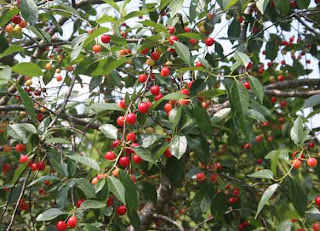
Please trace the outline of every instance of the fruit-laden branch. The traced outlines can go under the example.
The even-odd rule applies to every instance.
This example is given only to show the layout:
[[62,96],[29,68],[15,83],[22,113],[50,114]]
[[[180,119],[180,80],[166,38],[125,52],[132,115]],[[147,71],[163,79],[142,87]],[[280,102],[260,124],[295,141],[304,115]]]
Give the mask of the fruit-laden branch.
[[163,220],[174,225],[178,227],[178,230],[183,231],[184,231],[184,229],[180,224],[166,216],[158,214],[153,214],[154,218]]

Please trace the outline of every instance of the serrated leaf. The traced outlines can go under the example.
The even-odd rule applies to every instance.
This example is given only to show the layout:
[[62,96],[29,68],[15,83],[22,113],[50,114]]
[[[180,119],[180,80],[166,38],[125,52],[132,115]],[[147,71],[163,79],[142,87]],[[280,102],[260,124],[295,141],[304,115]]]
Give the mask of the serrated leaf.
[[113,140],[117,139],[118,130],[114,125],[110,124],[104,124],[99,127],[99,129],[105,136],[106,137],[110,139],[114,139]]
[[231,110],[231,108],[226,108],[222,109],[217,112],[212,116],[211,120],[211,124],[214,124],[219,122],[225,118],[230,114]]
[[178,12],[182,7],[182,6],[184,2],[184,0],[174,0],[176,1],[171,1],[168,7],[169,7],[170,11],[170,17],[173,18]]
[[276,190],[280,185],[276,183],[277,184],[274,184],[268,187],[263,194],[258,205],[257,211],[255,217],[256,219],[262,209]]
[[31,77],[36,76],[42,76],[43,74],[43,73],[40,67],[36,64],[34,63],[22,62],[17,64],[12,67],[12,71],[19,74],[29,76]]
[[233,57],[234,57],[235,60],[241,65],[245,67],[247,67],[250,61],[250,60],[249,56],[242,52],[236,51]]
[[152,145],[157,141],[160,139],[165,138],[165,136],[156,134],[142,134],[140,135],[141,143],[142,141],[141,147],[146,148],[150,147]]
[[265,122],[266,120],[263,114],[256,110],[252,109],[248,109],[248,116],[253,119],[259,122]]
[[186,151],[187,147],[187,140],[185,136],[181,136],[178,135],[174,136],[171,142],[170,147],[170,152],[178,159],[180,159]]
[[257,97],[260,103],[263,103],[264,93],[264,89],[260,81],[256,78],[252,76],[249,79],[250,84],[252,91]]
[[267,169],[265,169],[258,171],[253,173],[253,174],[248,175],[248,177],[258,178],[269,179],[273,179],[273,174],[271,170]]
[[175,50],[176,50],[176,51],[180,58],[188,64],[189,64],[189,66],[191,65],[190,60],[190,51],[188,47],[182,43],[177,41],[175,41],[173,45]]
[[275,1],[275,5],[277,9],[278,10],[279,10],[282,15],[288,15],[288,14],[290,11],[290,0],[277,0]]
[[306,108],[312,107],[316,106],[320,104],[320,94],[316,95],[314,95],[307,99],[304,104],[303,107]]
[[0,54],[0,59],[8,55],[10,55],[16,53],[24,52],[24,50],[21,46],[17,45],[12,45],[5,50],[5,51]]
[[28,114],[33,121],[36,122],[36,117],[35,112],[34,105],[28,94],[22,89],[20,85],[16,85],[17,89],[19,93],[23,104],[25,108],[28,113]]
[[258,9],[261,13],[263,15],[265,10],[269,3],[269,0],[258,0],[256,3],[256,5]]
[[124,111],[123,109],[119,107],[116,103],[96,103],[94,104],[90,107],[90,108],[96,112],[111,111]]
[[147,149],[140,147],[132,147],[132,150],[142,159],[146,161],[154,164],[156,163],[150,151]]
[[299,116],[294,122],[293,126],[290,132],[291,138],[294,143],[298,145],[299,144],[303,143],[305,140],[307,138],[305,133],[304,132],[303,122],[301,117]]
[[292,229],[292,221],[288,220],[289,221],[284,221],[278,225],[277,229],[275,230],[278,231],[291,231]]
[[35,25],[38,20],[39,14],[37,5],[34,0],[21,0],[20,2],[20,6],[21,14],[25,20],[31,24],[33,26]]
[[125,189],[122,183],[116,178],[112,176],[108,178],[110,192],[113,193],[114,196],[124,204],[126,204],[125,195]]
[[43,183],[45,181],[61,181],[61,178],[60,178],[56,176],[44,175],[46,176],[43,176],[31,182],[27,187],[30,187],[38,183]]
[[239,1],[237,0],[229,0],[227,5],[226,6],[224,10],[227,11],[229,9]]
[[304,214],[308,206],[308,196],[303,187],[296,179],[291,179],[293,178],[288,177],[289,185],[289,194],[291,201],[296,209],[300,216],[304,216]]
[[201,107],[196,105],[194,108],[194,117],[201,131],[203,132],[208,136],[213,136],[213,132],[210,120],[206,111],[207,110]]
[[91,158],[85,156],[81,156],[77,154],[73,154],[75,155],[66,155],[68,158],[73,160],[77,162],[87,166],[97,171],[100,171],[100,168],[96,161]]
[[99,63],[101,62],[103,63],[103,67],[102,68],[98,68],[94,71],[91,73],[92,77],[93,77],[101,75],[107,75],[109,74],[117,68],[122,65],[127,61],[128,61],[128,58],[124,57],[117,59],[104,59],[99,62]]
[[128,175],[122,170],[120,170],[120,180],[122,183],[125,189],[125,198],[129,211],[131,212],[135,211],[138,207],[139,203],[138,198],[137,187],[136,185]]
[[92,184],[87,180],[83,178],[73,178],[72,180],[74,181],[76,186],[83,191],[87,198],[95,198],[95,191]]
[[298,9],[307,9],[309,7],[311,0],[297,0],[297,3]]
[[84,201],[83,201],[79,209],[87,210],[88,209],[100,209],[106,207],[106,204],[95,200],[86,200]]
[[35,127],[31,124],[27,123],[22,123],[24,124],[11,124],[7,126],[7,131],[8,135],[9,135],[15,139],[23,141],[25,143],[27,143],[28,138],[30,134],[36,134],[37,132]]
[[47,221],[52,220],[61,215],[68,214],[68,212],[61,211],[60,209],[55,208],[51,208],[42,213],[37,216],[36,221]]

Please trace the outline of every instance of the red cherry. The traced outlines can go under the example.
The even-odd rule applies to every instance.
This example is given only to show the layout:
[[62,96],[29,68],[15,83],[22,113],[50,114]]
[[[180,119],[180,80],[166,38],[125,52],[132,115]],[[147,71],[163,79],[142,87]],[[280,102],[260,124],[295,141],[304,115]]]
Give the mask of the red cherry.
[[108,207],[112,206],[113,202],[113,198],[112,197],[108,197],[107,201],[106,205],[107,203],[107,207]]
[[126,108],[125,102],[126,101],[122,99],[122,101],[121,99],[118,105],[120,107],[124,109]]
[[196,62],[195,65],[197,67],[203,67],[202,63],[200,62]]
[[37,169],[40,170],[40,171],[45,169],[45,164],[41,161],[37,163]]
[[161,70],[160,75],[163,77],[165,77],[169,76],[170,72],[170,69],[167,67],[163,67]]
[[194,45],[198,43],[198,40],[193,38],[190,38],[189,40],[189,44],[190,43]]
[[248,70],[252,68],[253,67],[253,63],[251,62],[249,62],[246,68]]
[[151,58],[155,60],[159,60],[161,55],[161,54],[157,52],[153,52],[151,55]]
[[107,160],[111,160],[111,161],[115,159],[115,153],[111,151],[108,151],[110,152],[105,153],[105,159]]
[[144,83],[147,79],[149,77],[145,74],[142,74],[138,76],[138,80],[140,83]]
[[98,44],[94,44],[96,45],[93,45],[92,50],[96,53],[97,53],[101,52],[102,48],[102,46]]
[[56,229],[59,231],[65,231],[67,228],[67,224],[63,221],[62,220],[58,221],[58,223],[56,225]]
[[314,144],[313,142],[309,142],[308,145],[309,148],[312,149],[313,149],[315,145]]
[[117,124],[122,127],[124,126],[125,121],[125,117],[123,116],[119,116],[117,119]]
[[149,108],[151,108],[153,104],[151,103],[153,102],[148,101],[146,102]]
[[159,94],[155,96],[154,97],[155,102],[156,101],[160,100],[163,96],[161,93]]
[[257,160],[257,164],[261,164],[263,160],[262,158],[258,158]]
[[188,86],[189,90],[191,88],[193,83],[194,83],[194,81],[190,81],[187,86]]
[[9,172],[11,169],[11,167],[9,163],[4,163],[2,167],[2,172],[5,173]]
[[19,24],[22,20],[20,16],[18,15],[16,15],[11,18],[11,22],[15,24]]
[[184,28],[184,32],[188,33],[189,32],[192,30],[188,27],[186,25]]
[[164,156],[167,158],[171,158],[173,156],[169,149],[168,147],[164,153]]
[[312,168],[315,168],[317,165],[317,159],[315,158],[308,158],[307,161],[307,165]]
[[119,160],[119,165],[124,168],[128,167],[130,163],[130,159],[129,158],[125,156],[126,157],[121,157]]
[[26,155],[21,155],[19,161],[21,164],[26,163],[29,159],[30,158]]
[[246,81],[248,82],[246,82],[243,84],[246,89],[249,90],[251,89],[250,82]]
[[200,172],[196,174],[196,177],[198,182],[202,182],[206,179],[206,175],[202,172]]
[[316,222],[317,223],[314,223],[312,227],[313,227],[313,231],[320,231],[320,223]]
[[77,208],[81,207],[81,205],[85,200],[86,199],[81,199],[76,202],[76,206]]
[[283,60],[279,63],[282,65],[285,65],[286,64],[285,60]]
[[139,52],[142,54],[147,54],[149,52],[149,48],[145,48]]
[[38,167],[36,163],[33,163],[31,166],[31,170],[34,171],[38,170]]
[[238,16],[238,22],[241,24],[243,21],[243,16]]
[[119,140],[114,140],[112,144],[112,147],[115,148],[119,145],[121,141],[118,139]]
[[155,85],[151,87],[150,90],[151,93],[156,96],[159,95],[160,91],[160,87],[157,85]]
[[181,89],[180,91],[182,94],[189,95],[189,89]]
[[173,35],[169,37],[169,42],[172,46],[174,41],[178,41],[178,37]]
[[17,144],[16,147],[16,151],[20,153],[24,152],[26,149],[26,145],[22,144]]
[[168,112],[167,113],[171,111],[172,109],[172,105],[170,103],[166,103],[164,106],[164,111]]
[[319,206],[320,206],[320,195],[318,195],[315,199],[315,203]]
[[251,147],[251,145],[249,144],[245,144],[244,147],[244,149],[250,149]]
[[130,125],[132,125],[136,123],[137,119],[137,118],[136,114],[133,113],[129,113],[126,118],[126,122]]
[[281,75],[276,78],[280,81],[284,81],[284,76]]
[[293,167],[293,168],[298,169],[300,168],[302,163],[301,162],[299,159],[296,159],[292,161]]
[[283,102],[282,100],[280,104],[281,106],[282,107],[286,107],[287,105],[287,103],[284,99]]
[[174,27],[169,27],[168,30],[169,30],[169,34],[174,34],[176,30],[176,28]]
[[213,38],[209,37],[210,38],[206,38],[205,41],[205,42],[207,46],[212,46],[215,42]]
[[44,119],[44,115],[42,113],[38,113],[36,116],[36,120],[40,122]]
[[127,211],[126,207],[123,205],[118,207],[117,206],[116,211],[117,215],[122,216],[120,215],[124,215]]
[[213,182],[216,182],[218,179],[218,175],[216,174],[214,174],[210,176],[210,180]]
[[235,187],[233,191],[233,195],[237,196],[238,194],[239,196],[240,192],[239,188]]
[[138,109],[140,113],[147,113],[149,109],[148,103],[144,102],[142,104],[141,102],[138,106]]
[[126,139],[128,141],[130,141],[135,142],[136,140],[136,134],[131,132],[127,134]]
[[139,155],[135,155],[132,157],[133,161],[137,164],[140,164],[143,160]]
[[110,42],[111,38],[109,35],[106,34],[102,36],[101,39],[102,42],[105,43],[105,44]]
[[276,97],[272,97],[271,100],[272,103],[276,103],[277,99]]
[[67,226],[70,228],[72,228],[76,227],[77,223],[77,218],[75,216],[71,216],[71,218],[70,216],[67,222]]

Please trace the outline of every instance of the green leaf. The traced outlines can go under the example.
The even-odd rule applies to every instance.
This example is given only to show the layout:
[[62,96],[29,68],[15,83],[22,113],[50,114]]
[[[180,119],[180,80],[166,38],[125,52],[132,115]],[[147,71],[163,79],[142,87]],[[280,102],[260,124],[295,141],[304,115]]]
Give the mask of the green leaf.
[[309,7],[310,3],[311,0],[297,0],[297,5],[299,9],[307,9]]
[[262,85],[260,81],[256,78],[252,76],[249,79],[250,84],[252,91],[257,97],[261,104],[262,103],[263,103],[264,94],[264,90]]
[[16,16],[19,12],[19,9],[15,7],[13,7],[11,8],[5,12],[4,8],[1,13],[0,22],[0,27],[2,27],[6,25],[15,14]]
[[170,17],[173,18],[178,12],[182,7],[182,6],[184,2],[184,0],[174,0],[176,1],[171,1],[168,7],[169,7],[170,11]]
[[79,209],[87,210],[88,209],[100,209],[106,207],[106,204],[95,200],[86,200],[84,201],[83,201]]
[[188,47],[182,43],[177,41],[175,41],[173,45],[174,47],[174,48],[181,59],[191,66],[190,59],[190,51]]
[[275,60],[277,58],[279,49],[278,45],[275,43],[276,42],[271,40],[267,42],[265,50],[266,50],[266,58],[271,60]]
[[316,106],[320,104],[320,94],[316,95],[314,95],[307,99],[304,104],[303,107],[306,108],[312,107]]
[[127,206],[130,212],[137,210],[138,208],[139,203],[138,198],[137,187],[136,185],[128,175],[122,170],[120,170],[120,180],[122,183],[125,189],[125,200],[127,204]]
[[95,192],[95,191],[92,184],[87,180],[83,178],[73,178],[72,180],[74,181],[76,186],[80,189],[81,189],[88,199],[89,198],[94,198],[96,197]]
[[16,53],[24,52],[24,50],[21,46],[17,45],[12,45],[5,50],[5,51],[0,54],[0,59],[8,55],[10,55]]
[[197,97],[203,97],[210,98],[217,97],[223,95],[224,95],[227,93],[223,90],[219,89],[209,89],[211,90],[204,91],[198,94]]
[[71,61],[74,61],[78,57],[81,52],[83,45],[85,41],[89,36],[89,34],[87,33],[83,33],[73,39],[71,43],[72,51],[70,55],[71,57]]
[[258,205],[257,211],[255,216],[255,220],[262,209],[276,190],[280,185],[276,183],[277,184],[274,184],[268,187],[263,194],[261,199]]
[[106,181],[104,178],[102,179],[100,179],[96,185],[94,185],[95,192],[96,194],[102,190],[105,185]]
[[61,211],[60,209],[55,208],[51,208],[42,213],[37,216],[36,221],[47,221],[52,220],[61,215],[68,214],[68,212]]
[[241,82],[237,80],[235,80],[232,86],[231,91],[231,99],[232,105],[235,111],[239,116],[239,119],[242,131],[245,132],[247,129],[246,125],[247,113],[249,106],[249,95],[247,89],[243,86]]
[[231,42],[233,43],[233,42],[237,40],[233,39],[234,38],[238,38],[240,34],[241,28],[241,26],[237,18],[235,17],[231,23],[228,28],[228,37],[229,37]]
[[248,177],[258,178],[269,179],[273,179],[273,174],[271,170],[267,169],[265,169],[258,171],[253,173],[253,174],[248,175]]
[[234,57],[235,60],[241,65],[245,67],[247,67],[248,63],[249,65],[250,60],[249,56],[244,53],[237,51],[236,51],[233,57]]
[[110,139],[114,139],[113,140],[117,139],[117,136],[118,130],[114,125],[110,124],[104,124],[99,127],[99,129],[105,136],[106,137]]
[[282,15],[288,15],[288,14],[290,11],[290,0],[277,0],[275,1],[275,5],[277,9],[278,10],[279,10]]
[[200,188],[198,192],[196,194],[192,202],[191,207],[192,209],[196,214],[200,215],[206,212],[210,207],[212,201],[213,189],[213,184],[209,183],[207,184],[203,184]]
[[152,145],[157,141],[160,139],[165,138],[165,136],[156,134],[140,134],[140,138],[142,143],[141,146],[141,147],[146,148],[150,147]]
[[77,154],[73,154],[75,155],[66,155],[68,158],[73,160],[77,162],[87,166],[97,171],[100,171],[100,168],[96,161],[91,158],[85,156],[81,156]]
[[166,28],[162,25],[152,21],[149,20],[138,22],[147,27],[149,27],[149,26],[154,28],[156,32],[160,33],[161,32],[166,32]]
[[117,11],[120,12],[119,6],[118,6],[116,2],[113,1],[115,0],[102,0],[107,3],[113,8]]
[[283,221],[283,222],[279,224],[276,230],[277,231],[291,231],[292,229],[292,221],[288,220],[287,221]]
[[112,176],[113,177],[109,177],[108,179],[110,191],[114,196],[124,204],[126,203],[125,196],[125,189],[122,183],[116,178]]
[[155,186],[148,182],[144,181],[143,180],[140,184],[139,182],[138,188],[139,186],[139,192],[140,190],[142,191],[144,196],[147,200],[151,200],[152,202],[156,202],[157,200],[157,192]]
[[227,5],[226,6],[224,10],[226,11],[238,2],[238,0],[229,0]]
[[96,112],[111,111],[124,111],[123,109],[119,107],[116,103],[96,103],[94,104],[90,107],[90,108]]
[[[286,148],[281,148],[279,154],[279,159],[288,160],[289,160],[289,158],[288,154],[289,150]],[[267,159],[271,159],[275,158],[275,157],[277,154],[278,150],[274,150],[270,152],[263,158]]]
[[307,135],[304,131],[303,122],[301,117],[299,116],[294,122],[293,126],[290,132],[291,138],[294,143],[298,145],[303,143],[307,137]]
[[31,77],[36,76],[42,76],[43,74],[42,70],[41,69],[37,64],[29,62],[22,62],[17,64],[12,67],[12,71],[19,74],[29,76]]
[[85,39],[84,44],[83,46],[86,47],[99,36],[109,31],[109,28],[104,27],[100,27],[96,29]]
[[214,198],[212,199],[212,203],[210,209],[213,216],[217,216],[224,215],[225,213],[228,209],[228,199],[225,193],[224,192],[220,192],[220,193],[215,194]]
[[16,169],[14,173],[14,175],[11,182],[14,184],[19,178],[22,173],[26,168],[28,164],[29,163],[23,163],[25,164],[20,164]]
[[35,123],[36,121],[36,117],[35,112],[34,105],[28,94],[22,89],[20,85],[17,84],[16,86],[21,98],[23,104],[25,108],[28,113],[28,114]]
[[[47,32],[37,27],[37,25],[33,26],[29,25],[31,26],[28,26],[28,30],[29,28],[35,35],[46,43],[51,43],[51,35]],[[62,4],[61,2],[60,4]]]
[[180,159],[186,151],[187,147],[187,140],[185,136],[183,136],[175,135],[172,140],[170,146],[170,152],[178,159]]
[[20,124],[11,124],[7,126],[7,131],[8,135],[9,135],[15,139],[23,141],[25,143],[27,143],[29,135],[31,134],[35,134],[37,133],[36,129],[32,124],[26,123],[22,123]]
[[217,112],[212,116],[211,120],[211,124],[215,124],[219,122],[225,118],[230,114],[231,110],[231,108],[226,108],[222,109]]
[[67,177],[68,177],[67,165],[63,161],[60,154],[56,152],[49,152],[47,155],[48,158],[51,166],[54,170],[62,176]]
[[291,201],[296,209],[300,216],[304,216],[304,214],[308,206],[308,196],[305,191],[303,185],[295,179],[293,179],[289,177],[288,179],[289,183],[289,194]]
[[43,183],[45,181],[61,181],[61,178],[60,178],[56,176],[44,175],[46,176],[43,176],[31,182],[27,187],[30,187],[38,183]]
[[195,119],[201,131],[205,133],[208,136],[213,136],[213,132],[210,120],[206,111],[207,110],[201,107],[196,105],[193,110]]
[[62,144],[71,144],[71,142],[69,140],[61,138],[48,138],[50,139],[46,139],[45,142],[46,143],[51,144],[49,143],[53,144],[51,143]]
[[258,9],[261,13],[263,15],[265,10],[269,3],[269,0],[258,0],[256,3],[256,5]]
[[252,109],[248,109],[248,111],[247,112],[249,117],[259,122],[265,122],[266,120],[263,114],[256,110]]
[[305,212],[306,216],[307,219],[311,219],[320,221],[320,212],[318,208],[313,208],[309,209],[309,210]]
[[139,231],[141,230],[141,221],[139,216],[136,211],[132,210],[134,211],[130,211],[129,209],[128,214],[128,216],[132,225],[134,228],[134,230]]
[[177,100],[187,98],[189,97],[185,94],[183,94],[179,92],[172,92],[174,93],[170,93],[166,95],[159,100],[154,103],[153,104],[152,109],[155,109],[159,104],[165,100]]
[[122,58],[111,60],[103,60],[99,61],[104,63],[103,68],[97,68],[94,72],[93,70],[92,75],[93,77],[101,75],[107,75],[109,74],[117,68],[125,63],[128,59],[129,58],[122,57]]
[[190,22],[193,22],[196,18],[198,14],[197,9],[199,4],[199,0],[192,0],[190,1],[189,14]]
[[54,25],[58,33],[62,36],[63,36],[63,31],[60,25],[57,21],[53,14],[49,14],[49,17],[50,19]]
[[38,8],[34,0],[21,0],[20,3],[20,8],[22,17],[33,26],[35,25],[38,20],[39,15]]
[[146,161],[154,164],[156,163],[150,151],[147,149],[140,147],[132,147],[131,149],[138,155],[139,155],[140,158]]

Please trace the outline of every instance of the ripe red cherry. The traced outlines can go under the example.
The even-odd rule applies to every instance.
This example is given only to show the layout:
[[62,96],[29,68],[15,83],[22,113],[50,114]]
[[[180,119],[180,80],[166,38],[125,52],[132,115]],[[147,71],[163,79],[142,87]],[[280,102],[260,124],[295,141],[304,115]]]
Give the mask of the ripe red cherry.
[[86,199],[81,199],[76,202],[76,206],[77,208],[81,207],[81,205],[85,200]]
[[276,97],[272,97],[271,100],[272,103],[276,103],[277,99]]
[[137,164],[140,164],[143,160],[139,155],[135,155],[132,157],[133,161]]
[[188,27],[186,25],[184,28],[184,32],[188,33],[189,32],[192,30]]
[[152,102],[148,101],[146,102],[149,108],[152,107],[153,103],[152,105]]
[[40,171],[45,169],[45,165],[44,162],[41,161],[37,163],[37,169],[40,170]]
[[308,145],[309,148],[312,149],[314,148],[314,143],[313,142],[309,142]]
[[155,96],[154,97],[155,102],[156,101],[160,100],[163,96],[161,93],[159,94]]
[[29,159],[30,158],[26,155],[21,155],[19,161],[21,164],[26,163]]
[[58,223],[56,225],[56,229],[59,231],[65,231],[67,228],[67,224],[63,221],[62,220],[58,221]]
[[9,172],[11,169],[11,167],[9,163],[4,163],[2,167],[2,172],[5,173]]
[[197,67],[203,67],[202,63],[200,62],[196,62],[195,65]]
[[235,196],[239,194],[240,194],[240,192],[239,188],[235,187],[233,191],[233,195],[235,195]]
[[101,37],[101,41],[106,44],[107,43],[109,43],[111,39],[109,35],[106,34]]
[[142,104],[141,102],[138,106],[138,109],[140,113],[147,113],[149,109],[148,103],[144,102]]
[[319,206],[320,206],[320,195],[318,195],[315,199],[315,203]]
[[173,156],[169,149],[168,147],[164,153],[164,156],[167,158],[171,158]]
[[130,141],[135,142],[136,140],[136,134],[131,132],[127,134],[126,139],[128,141]]
[[117,206],[116,211],[117,215],[122,216],[120,215],[124,215],[127,211],[126,207],[123,205],[118,207]]
[[176,28],[174,27],[169,27],[168,30],[169,30],[169,34],[174,34],[176,30]]
[[313,231],[320,231],[320,223],[316,222],[317,223],[314,223],[312,227],[313,227]]
[[190,81],[187,86],[188,86],[189,90],[191,88],[193,83],[194,83],[194,81]]
[[210,180],[213,182],[216,182],[218,179],[218,175],[216,174],[214,174],[210,176]]
[[101,52],[102,48],[102,46],[98,44],[94,44],[96,45],[93,45],[92,50],[96,53],[97,53]]
[[284,99],[283,102],[282,100],[280,104],[281,106],[282,107],[286,107],[287,105],[287,103]]
[[125,117],[123,116],[119,116],[117,119],[117,124],[122,127],[123,126],[124,126],[125,121]]
[[178,37],[173,35],[169,37],[169,42],[172,46],[174,42],[174,41],[178,41]]
[[189,89],[181,89],[180,91],[182,94],[189,95]]
[[169,76],[170,72],[170,69],[167,67],[163,67],[161,70],[160,75],[163,77],[165,77]]
[[238,16],[238,22],[241,24],[243,21],[243,16]]
[[246,68],[248,70],[252,68],[253,67],[253,63],[251,62],[249,62]]
[[193,38],[190,38],[189,40],[189,44],[190,43],[194,45],[198,43],[198,40]]
[[16,15],[11,18],[11,22],[15,24],[19,24],[22,20],[20,16],[18,15]]
[[159,52],[154,52],[151,54],[151,58],[155,60],[159,60],[161,55]]
[[317,159],[315,158],[308,158],[307,163],[308,166],[312,168],[315,168],[317,165]]
[[75,216],[71,216],[68,220],[67,222],[67,226],[70,228],[72,228],[76,227],[77,223],[77,218]]
[[22,144],[17,144],[16,147],[16,151],[20,153],[24,152],[26,149],[26,145]]
[[112,197],[108,197],[106,205],[108,206],[106,207],[108,207],[112,206],[113,202],[113,198]]
[[196,177],[198,182],[202,182],[206,179],[206,175],[202,172],[200,172],[196,174]]
[[167,113],[171,111],[172,109],[172,105],[170,103],[166,103],[164,106],[164,111],[168,112]]
[[298,169],[300,168],[302,163],[299,159],[296,159],[292,161],[293,167],[293,168]]
[[212,46],[215,42],[213,38],[209,37],[210,38],[206,38],[205,41],[205,42],[207,46]]
[[244,149],[250,149],[251,147],[251,145],[249,144],[245,144],[244,147]]
[[105,154],[105,159],[108,160],[114,160],[115,158],[115,153],[111,151],[110,151],[106,153]]
[[36,163],[33,163],[31,166],[31,171],[37,171],[38,169],[38,167]]
[[126,118],[126,122],[130,125],[132,125],[136,123],[137,119],[137,118],[136,114],[133,113],[129,113]]
[[285,60],[283,60],[279,63],[282,65],[285,65],[286,64]]
[[126,157],[121,157],[119,160],[119,164],[120,166],[125,168],[129,166],[130,162],[130,159],[129,158],[125,156]]
[[251,89],[250,83],[248,81],[243,84],[246,89],[249,90]]
[[138,80],[140,83],[144,83],[147,79],[149,77],[145,74],[142,74],[138,76]]
[[112,147],[116,148],[120,143],[121,142],[118,138],[118,140],[114,140],[112,144]]
[[159,95],[160,91],[160,87],[157,85],[155,85],[151,87],[150,90],[151,93],[156,96]]
[[121,101],[120,99],[120,103],[119,101],[118,106],[124,109],[126,108],[125,102],[126,101],[122,99]]
[[284,81],[284,76],[281,75],[277,77],[279,81]]

